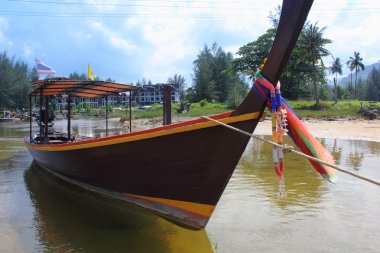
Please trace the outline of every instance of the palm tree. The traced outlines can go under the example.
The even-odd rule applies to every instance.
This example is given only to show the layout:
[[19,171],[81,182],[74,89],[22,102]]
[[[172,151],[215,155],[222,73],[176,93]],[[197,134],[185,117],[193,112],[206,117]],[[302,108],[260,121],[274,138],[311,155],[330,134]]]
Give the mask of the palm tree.
[[319,100],[317,82],[317,70],[318,72],[317,66],[319,61],[323,69],[324,67],[322,58],[331,54],[324,46],[332,42],[331,40],[323,37],[326,27],[321,28],[317,27],[318,23],[313,24],[306,24],[301,35],[300,42],[300,47],[305,51],[307,58],[312,64],[312,76],[314,93],[317,107],[319,104]]
[[351,72],[354,70],[355,70],[355,76],[354,95],[355,100],[357,96],[357,74],[360,70],[364,70],[365,68],[364,64],[362,63],[363,59],[363,58],[360,57],[360,53],[355,51],[354,53],[354,57],[350,57],[348,61],[346,63]]
[[329,69],[331,74],[335,74],[335,76],[333,80],[334,82],[334,99],[335,105],[337,102],[337,74],[342,75],[342,64],[339,57],[338,57],[330,64],[332,64],[330,68]]

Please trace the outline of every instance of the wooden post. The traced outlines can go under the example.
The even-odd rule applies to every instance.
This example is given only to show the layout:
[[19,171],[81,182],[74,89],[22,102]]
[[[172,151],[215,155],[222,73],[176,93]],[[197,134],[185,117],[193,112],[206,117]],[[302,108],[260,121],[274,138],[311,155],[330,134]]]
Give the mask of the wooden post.
[[48,143],[49,142],[48,135],[48,109],[49,97],[47,96],[45,96],[45,107],[44,124],[44,143]]
[[106,101],[106,105],[105,107],[106,113],[106,136],[108,136],[108,96],[105,97]]
[[174,88],[170,85],[163,85],[163,94],[164,92],[163,101],[163,125],[167,125],[171,124],[171,92],[173,89]]
[[29,127],[30,127],[29,131],[30,139],[30,143],[32,143],[32,101],[31,92],[29,95],[29,107],[30,105],[29,114]]
[[39,107],[40,105],[39,112],[39,117],[38,122],[39,120],[39,131],[40,129],[39,134],[39,140],[41,144],[42,142],[43,134],[43,130],[42,121],[43,123],[41,116],[42,118],[42,110],[43,96],[42,94],[43,90],[44,89],[40,88],[40,96],[39,100],[40,98]]
[[129,118],[130,132],[132,132],[132,118],[131,120],[132,115],[131,111],[132,103],[132,92],[130,89],[129,94]]
[[71,138],[71,97],[72,96],[68,95],[67,100],[67,125],[68,139],[70,142]]

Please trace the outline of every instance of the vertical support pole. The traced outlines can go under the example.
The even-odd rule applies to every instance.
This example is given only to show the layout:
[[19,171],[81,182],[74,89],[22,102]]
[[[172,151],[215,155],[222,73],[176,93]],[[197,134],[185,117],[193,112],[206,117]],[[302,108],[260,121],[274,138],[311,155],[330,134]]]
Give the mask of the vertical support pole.
[[42,143],[43,135],[43,130],[42,121],[43,123],[42,114],[42,108],[43,98],[42,94],[43,90],[44,89],[40,88],[40,96],[39,107],[40,105],[39,112],[39,120],[38,118],[39,124],[39,129],[40,127],[39,135],[39,139],[40,143]]
[[31,95],[32,96],[30,92],[29,97],[29,108],[30,106],[29,113],[29,127],[30,129],[29,128],[30,143],[32,143],[32,99]]
[[171,124],[171,92],[173,89],[174,88],[170,85],[164,85],[163,88],[164,97],[163,98],[163,125],[167,125]]
[[49,115],[48,116],[49,107],[48,109],[49,97],[47,96],[45,96],[45,107],[44,124],[44,143],[48,143],[48,117]]
[[132,117],[131,119],[132,115],[131,109],[132,105],[132,92],[130,89],[129,94],[129,120],[130,132],[132,132]]
[[106,136],[108,136],[108,96],[105,97],[106,101],[106,108],[105,106],[106,114]]
[[68,95],[67,102],[67,109],[68,111],[67,118],[68,116],[67,125],[68,139],[70,142],[71,138],[71,97],[72,96]]

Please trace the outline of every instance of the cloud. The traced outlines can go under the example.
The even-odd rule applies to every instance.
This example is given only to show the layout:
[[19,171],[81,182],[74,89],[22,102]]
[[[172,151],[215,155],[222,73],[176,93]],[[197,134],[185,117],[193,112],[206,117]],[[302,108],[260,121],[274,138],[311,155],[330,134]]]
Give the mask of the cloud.
[[75,26],[71,26],[67,28],[68,35],[79,43],[81,43],[85,42],[93,37],[93,35],[90,31],[85,29],[85,27],[81,29],[78,29],[78,26],[74,27]]
[[[240,47],[255,40],[271,26],[267,15],[278,5],[282,5],[282,0],[262,1],[241,0],[237,1],[148,1],[129,1],[113,0],[109,1],[97,0],[86,0],[69,5],[58,2],[48,4],[31,2],[27,4],[10,1],[3,2],[5,7],[16,12],[25,11],[48,13],[48,16],[15,16],[0,17],[0,46],[18,57],[22,55],[33,63],[34,53],[61,69],[63,74],[70,73],[76,69],[82,69],[90,60],[99,76],[110,77],[117,80],[127,80],[135,82],[144,78],[153,82],[165,82],[168,77],[179,74],[185,77],[187,82],[191,82],[193,62],[206,43],[209,47],[215,42],[227,52],[236,53]],[[336,0],[319,0],[314,3],[308,19],[313,23],[318,22],[319,27],[327,26],[325,36],[334,42],[326,47],[344,62],[356,51],[360,52],[366,65],[378,60],[380,49],[380,34],[377,33],[379,20],[377,13],[380,8],[380,1]],[[64,17],[52,17],[50,13],[79,14],[72,18],[68,15]],[[37,34],[31,27],[39,27]],[[325,63],[330,63],[331,59],[326,59]]]
[[6,37],[5,32],[8,28],[9,25],[8,20],[8,19],[1,17],[0,18],[0,44],[4,44],[7,47],[11,47],[13,45],[12,41],[8,38]]
[[[359,17],[355,14],[351,12],[346,12],[337,17],[336,22],[330,26],[326,33],[326,37],[334,39],[330,47],[334,55],[341,58],[343,62],[346,62],[350,56],[353,56],[355,51],[360,53],[364,64],[367,65],[377,62],[380,58],[379,51],[380,53],[380,34],[377,32],[373,32],[378,30],[379,18],[377,14],[375,15],[364,15]],[[380,9],[380,4],[377,3],[377,4]]]
[[93,31],[102,33],[104,40],[105,41],[109,41],[110,44],[121,51],[126,54],[130,54],[130,52],[134,50],[137,46],[129,39],[123,37],[123,30],[120,29],[120,27],[116,30],[115,31],[108,27],[102,22],[100,21],[96,21],[91,24],[91,29],[92,27]]

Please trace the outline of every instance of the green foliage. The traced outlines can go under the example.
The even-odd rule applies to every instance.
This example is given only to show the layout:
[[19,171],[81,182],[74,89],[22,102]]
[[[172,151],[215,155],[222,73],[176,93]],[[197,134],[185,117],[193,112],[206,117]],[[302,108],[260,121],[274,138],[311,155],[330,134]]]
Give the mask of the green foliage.
[[371,72],[366,81],[365,92],[365,97],[367,100],[376,101],[380,101],[380,69],[378,69],[374,68]]
[[320,28],[317,25],[317,23],[313,24],[309,24],[307,23],[301,33],[300,38],[300,50],[304,52],[303,56],[303,60],[306,60],[311,63],[312,67],[311,76],[313,87],[313,93],[317,105],[319,102],[318,83],[321,83],[321,80],[324,80],[324,66],[322,58],[331,54],[325,47],[328,44],[333,42],[331,40],[323,37],[326,27]]
[[81,73],[83,74],[80,74],[75,71],[75,72],[70,74],[69,77],[70,78],[78,80],[87,80],[88,78],[87,79],[87,74]]
[[35,69],[30,69],[27,64],[21,61],[15,61],[14,58],[15,57],[9,58],[5,52],[0,53],[0,109],[10,109],[12,110],[17,109],[28,108],[29,104],[28,95],[30,91],[30,83],[31,83],[39,79],[36,74]]
[[237,53],[240,57],[233,60],[229,70],[235,73],[247,75],[251,79],[253,79],[257,70],[267,56],[272,46],[275,37],[276,29],[273,28],[266,31],[266,33],[259,37],[256,41],[248,43],[247,45],[240,47]]
[[[197,102],[204,99],[210,102],[214,102],[214,101],[223,103],[227,101],[231,90],[242,91],[241,87],[245,87],[244,81],[236,74],[230,71],[229,71],[233,58],[231,53],[227,53],[215,43],[210,49],[206,44],[203,50],[199,53],[198,57],[194,62],[194,85],[192,89],[188,89],[189,94],[186,98],[192,102]],[[240,89],[234,89],[237,85]]]
[[207,115],[211,115],[221,113],[230,110],[229,106],[224,104],[218,103],[207,103],[204,105],[202,107],[200,103],[192,103],[189,112],[182,114],[175,114],[178,116],[194,117],[198,116]]
[[[295,112],[299,117],[320,118],[335,117],[339,117],[356,116],[359,111],[361,106],[360,102],[356,100],[352,100],[338,101],[338,103],[327,101],[321,101],[318,105],[313,101],[298,100],[296,101],[288,101],[289,104]],[[369,106],[369,102],[364,102],[362,106]]]
[[353,94],[354,98],[357,98],[357,74],[360,70],[364,70],[365,68],[364,64],[362,63],[363,59],[363,58],[360,57],[360,53],[358,52],[354,52],[354,57],[350,57],[348,61],[346,63],[351,72],[354,70],[355,70],[355,77],[354,92]]
[[206,105],[207,105],[207,100],[206,99],[202,99],[199,103],[200,106],[203,107]]
[[[299,39],[282,74],[281,79],[282,87],[281,91],[283,96],[289,99],[307,98],[311,97],[311,90],[317,101],[319,99],[318,92],[319,90],[318,85],[325,82],[325,68],[322,61],[323,57],[329,55],[329,51],[323,47],[332,41],[324,37],[325,27],[321,29],[315,24],[306,24],[302,31]],[[248,75],[252,80],[257,70],[267,56],[272,46],[278,22],[277,18],[279,9],[276,9],[277,14],[271,16],[271,22],[275,28],[270,29],[255,41],[241,47],[238,52],[239,57],[233,60],[229,70],[236,73]],[[327,93],[323,90],[323,98],[329,97]],[[313,89],[309,89],[312,84]]]
[[[180,117],[194,117],[206,115],[211,115],[220,113],[228,111],[229,109],[228,105],[217,103],[211,103],[208,102],[204,103],[192,103],[189,111],[185,113],[177,113],[177,110],[181,104],[177,103],[172,105],[172,115]],[[147,107],[144,109],[139,109],[135,107],[132,108],[132,119],[146,118],[163,117],[163,110],[162,105],[158,104],[154,104],[154,105]],[[129,112],[124,110],[122,115],[113,113],[112,112],[111,117],[121,117],[121,121],[129,120]],[[126,109],[129,110],[129,108]]]
[[333,89],[334,96],[334,100],[336,104],[337,102],[338,97],[337,92],[337,74],[342,75],[342,65],[341,61],[339,57],[336,57],[332,63],[331,62],[331,67],[329,67],[329,72],[334,75],[335,73],[334,81],[333,79],[334,85],[334,91]]
[[230,90],[228,98],[228,104],[230,108],[235,109],[239,106],[247,95],[248,93],[248,86],[246,85],[234,85]]
[[167,83],[168,84],[179,84],[179,90],[180,100],[183,100],[185,97],[185,88],[186,84],[185,82],[185,78],[180,75],[175,74],[173,77],[168,78]]
[[319,90],[319,98],[322,100],[328,100],[330,99],[330,95],[329,90],[330,92],[330,87],[325,84],[321,84],[323,85],[320,85]]

